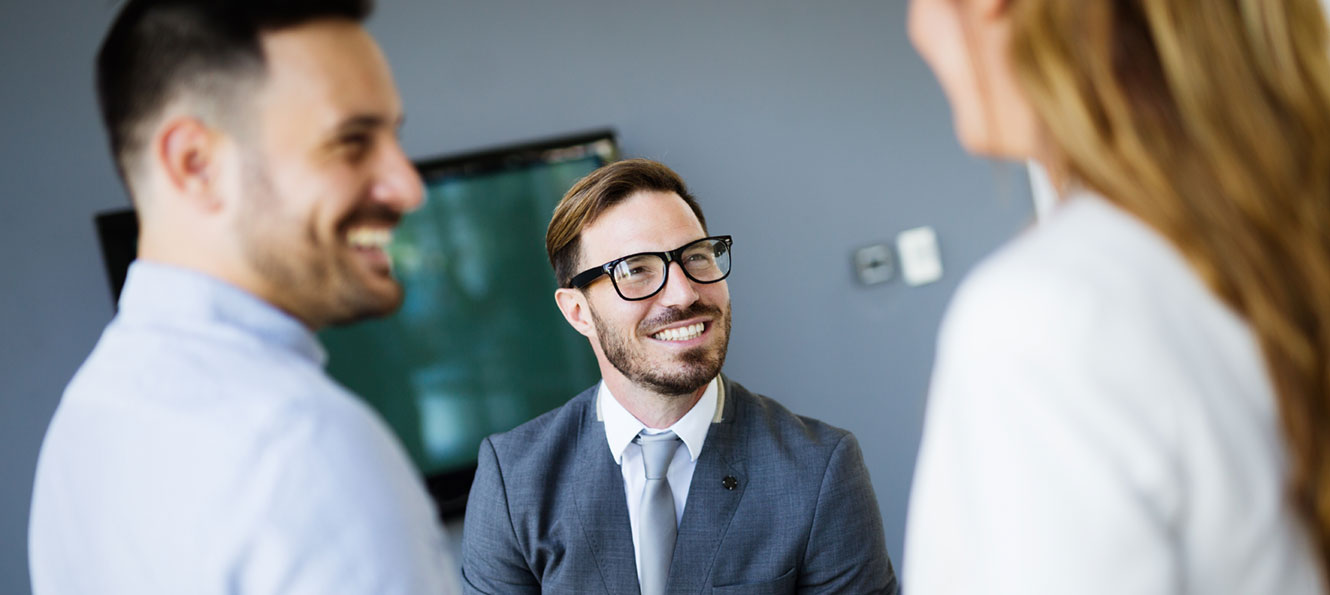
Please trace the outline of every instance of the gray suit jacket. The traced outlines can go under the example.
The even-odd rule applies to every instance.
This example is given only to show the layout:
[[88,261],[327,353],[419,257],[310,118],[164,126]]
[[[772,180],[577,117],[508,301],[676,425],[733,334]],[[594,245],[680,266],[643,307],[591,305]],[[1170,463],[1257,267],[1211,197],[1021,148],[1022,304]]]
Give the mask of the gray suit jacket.
[[[712,424],[697,463],[678,532],[668,587],[670,593],[778,594],[783,593],[897,593],[897,582],[887,552],[877,503],[857,442],[851,433],[792,413],[782,406],[724,378],[722,420]],[[464,592],[473,594],[562,593],[625,595],[640,593],[622,475],[608,448],[603,423],[598,420],[594,386],[561,407],[508,432],[488,437],[480,447],[478,469],[468,502],[462,550]]]

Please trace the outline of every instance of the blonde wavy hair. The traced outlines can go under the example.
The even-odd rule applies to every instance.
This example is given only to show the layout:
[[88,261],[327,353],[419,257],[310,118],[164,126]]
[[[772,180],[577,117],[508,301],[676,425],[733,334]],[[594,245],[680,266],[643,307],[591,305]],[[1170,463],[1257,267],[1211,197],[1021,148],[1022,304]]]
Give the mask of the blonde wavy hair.
[[1330,286],[1330,57],[1325,19],[1317,0],[1011,0],[1011,65],[1021,89],[1033,107],[1058,158],[1052,166],[1063,175],[1097,191],[1168,237],[1217,295],[1249,323],[1258,339],[1276,393],[1290,467],[1289,493],[1314,542],[1323,574],[1330,570]]

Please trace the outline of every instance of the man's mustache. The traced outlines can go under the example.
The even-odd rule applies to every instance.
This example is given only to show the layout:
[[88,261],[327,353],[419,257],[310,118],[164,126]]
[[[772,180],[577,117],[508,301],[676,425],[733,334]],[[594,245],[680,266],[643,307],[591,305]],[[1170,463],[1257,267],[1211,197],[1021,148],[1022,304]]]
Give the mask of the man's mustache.
[[381,204],[375,205],[358,209],[344,218],[339,227],[343,231],[355,226],[370,223],[384,224],[390,226],[394,226],[400,221],[402,214],[396,210]]
[[684,309],[671,307],[659,315],[639,323],[639,331],[643,334],[648,334],[651,330],[689,319],[708,315],[718,319],[722,318],[723,312],[718,306],[698,302]]

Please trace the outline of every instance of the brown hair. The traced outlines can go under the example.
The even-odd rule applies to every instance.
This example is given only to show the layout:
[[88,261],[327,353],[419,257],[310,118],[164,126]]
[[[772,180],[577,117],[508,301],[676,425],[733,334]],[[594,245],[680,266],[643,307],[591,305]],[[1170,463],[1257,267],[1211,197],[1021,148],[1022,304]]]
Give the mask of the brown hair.
[[628,159],[603,166],[580,180],[567,192],[555,208],[546,234],[546,248],[559,287],[568,287],[571,278],[579,272],[575,270],[580,256],[580,234],[585,227],[591,224],[605,211],[627,198],[641,191],[674,192],[686,202],[705,231],[706,222],[702,211],[678,174],[660,162],[644,159]]
[[[222,3],[212,0],[131,0],[123,4],[99,50],[96,62],[96,88],[98,101],[118,173],[128,186],[149,142],[150,128],[170,104],[184,96],[229,126],[238,126],[248,117],[241,108],[253,101],[251,85],[265,74],[266,62],[260,37],[265,32],[290,28],[320,19],[337,18],[363,22],[373,10],[372,0],[230,0]],[[137,203],[139,199],[131,189],[131,198]]]
[[1142,219],[1176,245],[1214,292],[1249,323],[1261,348],[1276,395],[1290,466],[1289,493],[1311,536],[1323,573],[1330,569],[1330,295],[1330,72],[1325,19],[1316,0],[1013,0],[1010,56],[1013,70],[1061,159],[1054,167]]

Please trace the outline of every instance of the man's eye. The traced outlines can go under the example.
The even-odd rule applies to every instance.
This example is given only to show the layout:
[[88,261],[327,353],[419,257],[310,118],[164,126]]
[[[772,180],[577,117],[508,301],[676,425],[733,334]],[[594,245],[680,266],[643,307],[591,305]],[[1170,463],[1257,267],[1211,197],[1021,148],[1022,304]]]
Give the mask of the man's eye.
[[339,140],[339,144],[343,150],[353,157],[359,157],[366,153],[371,145],[372,140],[368,135],[360,134],[342,136]]

